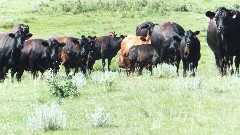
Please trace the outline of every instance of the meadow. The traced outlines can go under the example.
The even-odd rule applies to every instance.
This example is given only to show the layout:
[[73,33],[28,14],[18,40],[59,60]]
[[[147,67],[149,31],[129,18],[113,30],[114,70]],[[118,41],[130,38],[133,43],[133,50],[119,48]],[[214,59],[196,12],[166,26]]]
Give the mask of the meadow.
[[[80,37],[84,35],[100,36],[105,35],[110,31],[114,31],[119,35],[134,34],[136,26],[140,23],[147,21],[158,23],[169,21],[175,22],[181,25],[184,29],[193,31],[200,30],[198,37],[201,43],[201,57],[195,78],[188,77],[182,78],[182,62],[180,68],[180,76],[175,76],[175,68],[171,66],[163,64],[153,70],[153,75],[150,77],[145,69],[142,77],[136,75],[127,77],[124,73],[118,73],[118,55],[113,59],[110,72],[101,73],[101,63],[99,60],[94,66],[95,71],[86,79],[79,73],[71,79],[65,78],[64,68],[62,67],[56,81],[59,86],[70,91],[70,94],[75,92],[75,96],[65,97],[65,98],[54,95],[51,74],[45,71],[43,78],[32,79],[29,73],[25,72],[21,82],[13,81],[6,79],[0,86],[0,134],[104,134],[123,134],[127,135],[138,134],[191,134],[240,134],[239,111],[240,113],[240,95],[239,91],[240,85],[239,77],[236,75],[229,75],[222,77],[217,71],[213,54],[206,42],[206,35],[209,19],[205,15],[205,11],[215,11],[218,7],[222,6],[239,9],[238,0],[136,0],[132,1],[126,0],[120,0],[116,1],[112,0],[58,0],[0,0],[0,32],[9,32],[14,25],[18,23],[23,23],[29,25],[30,32],[34,34],[32,38],[46,38],[54,35]],[[41,128],[41,119],[48,119],[44,117],[48,111],[55,119],[61,127],[45,129]]]

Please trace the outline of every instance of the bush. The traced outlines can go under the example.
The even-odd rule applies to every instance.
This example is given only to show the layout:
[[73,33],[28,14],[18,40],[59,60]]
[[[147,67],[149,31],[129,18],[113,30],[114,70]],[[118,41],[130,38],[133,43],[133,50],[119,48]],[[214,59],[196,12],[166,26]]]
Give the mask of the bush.
[[76,84],[72,82],[72,80],[64,78],[55,77],[48,79],[47,78],[48,85],[49,83],[50,91],[52,94],[57,96],[58,97],[63,97],[61,98],[70,97],[78,97],[80,94],[78,90],[77,91],[77,86]]
[[59,106],[54,103],[51,103],[53,104],[49,107],[46,105],[42,105],[35,109],[35,111],[33,115],[28,118],[28,123],[29,127],[33,128],[34,129],[42,130],[46,131],[51,130],[55,130],[64,128],[66,125],[66,116],[63,112],[59,107]]
[[176,70],[176,66],[171,65],[163,63],[163,64],[156,65],[158,66],[155,68],[153,68],[153,73],[157,75],[159,77],[167,77],[165,78],[177,76]]
[[98,108],[94,110],[95,111],[91,113],[87,113],[86,116],[86,118],[89,124],[94,127],[102,127],[106,126],[110,118],[110,114],[109,113],[105,114],[104,111],[104,109],[102,108]]
[[100,73],[93,76],[92,78],[93,82],[96,86],[105,88],[108,91],[115,91],[117,90],[116,85],[115,79],[118,73],[114,72],[103,72],[105,73]]

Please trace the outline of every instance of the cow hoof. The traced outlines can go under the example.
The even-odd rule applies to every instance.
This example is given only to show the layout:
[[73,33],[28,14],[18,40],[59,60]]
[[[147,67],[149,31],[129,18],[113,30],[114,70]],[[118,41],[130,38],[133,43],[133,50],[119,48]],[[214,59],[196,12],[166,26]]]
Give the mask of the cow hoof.
[[189,76],[191,77],[195,77],[195,73],[193,73]]
[[186,77],[186,74],[183,74],[183,77]]

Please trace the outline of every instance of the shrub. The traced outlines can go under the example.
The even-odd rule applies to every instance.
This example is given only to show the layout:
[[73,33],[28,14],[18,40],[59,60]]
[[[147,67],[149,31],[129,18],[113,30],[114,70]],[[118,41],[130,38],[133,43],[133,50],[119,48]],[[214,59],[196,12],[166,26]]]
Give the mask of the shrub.
[[59,97],[65,98],[66,97],[78,97],[80,94],[78,90],[77,91],[77,86],[76,84],[72,82],[72,80],[64,78],[54,77],[53,78],[47,79],[48,84],[50,88],[50,92],[54,95],[58,96]]
[[86,118],[89,124],[94,127],[102,127],[106,126],[110,118],[110,114],[109,113],[105,114],[104,111],[104,109],[102,108],[99,108],[95,109],[92,113],[88,113],[86,114]]
[[49,107],[46,105],[42,105],[35,109],[35,111],[33,115],[28,118],[28,123],[29,127],[33,128],[34,129],[42,130],[46,131],[51,130],[55,130],[64,128],[66,125],[66,116],[56,103],[51,103],[53,104]]
[[107,91],[115,91],[117,90],[116,86],[116,82],[115,78],[116,78],[118,73],[114,72],[106,72],[102,73],[99,73],[94,75],[92,78],[93,81],[96,86],[104,87]]
[[159,77],[167,77],[165,78],[177,76],[176,70],[176,66],[171,65],[163,63],[164,64],[161,64],[157,65],[157,67],[153,69],[153,73],[157,75]]

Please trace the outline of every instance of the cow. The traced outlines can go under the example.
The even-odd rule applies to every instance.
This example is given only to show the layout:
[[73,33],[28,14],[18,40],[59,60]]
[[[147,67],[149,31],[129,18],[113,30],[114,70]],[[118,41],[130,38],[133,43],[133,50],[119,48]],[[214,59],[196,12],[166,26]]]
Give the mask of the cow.
[[14,33],[1,33],[0,36],[0,81],[4,81],[5,78],[7,74],[9,69],[15,67],[18,63],[21,53],[21,49],[23,48],[24,40],[31,37],[33,35],[27,35],[27,36],[23,33],[22,29],[20,29]]
[[160,63],[165,63],[169,64],[176,65],[177,68],[176,73],[179,74],[178,72],[179,68],[179,64],[181,60],[179,47],[180,45],[181,40],[179,37],[183,36],[185,32],[185,31],[179,24],[172,22],[164,22],[164,23],[157,25],[154,26],[151,36],[151,43],[158,53],[160,58]]
[[132,46],[139,45],[147,44],[151,44],[151,37],[149,35],[145,37],[143,36],[127,35],[128,36],[124,38],[121,44],[121,51],[119,57],[119,67],[125,68],[127,72],[128,70],[129,59],[128,56],[129,50]]
[[108,71],[110,71],[110,67],[112,58],[116,56],[118,51],[119,51],[121,47],[121,43],[124,38],[123,34],[122,36],[121,34],[120,37],[103,36],[97,37],[96,36],[95,43],[96,47],[95,60],[103,59],[102,60],[102,70],[104,73],[105,69],[105,59],[108,59]]
[[212,50],[214,53],[216,61],[216,65],[219,67],[221,75],[226,75],[227,67],[228,65],[231,73],[233,73],[232,62],[233,64],[233,56],[236,56],[235,63],[236,67],[236,71],[238,74],[239,70],[239,64],[240,46],[239,48],[240,40],[240,22],[239,11],[235,10],[230,10],[224,7],[220,7],[215,11],[217,12],[208,11],[206,12],[206,16],[210,18],[209,27],[208,26],[207,37],[207,41],[209,46]]
[[52,63],[58,59],[58,53],[59,47],[61,47],[65,45],[64,43],[60,44],[59,42],[54,39],[45,40],[41,39],[31,39],[24,42],[24,46],[22,50],[21,49],[21,54],[20,59],[17,66],[13,68],[12,69],[11,75],[13,79],[15,73],[17,72],[16,77],[17,81],[21,81],[21,77],[24,71],[30,71],[34,80],[37,76],[37,71],[39,71],[43,74],[46,70],[52,68]]
[[[87,48],[89,44],[95,44],[95,40],[94,42],[91,41],[90,43],[89,39],[84,36],[82,36],[80,40],[76,38],[72,37],[55,37],[56,40],[61,43],[65,43],[66,44],[64,47],[60,48],[59,61],[58,63],[61,63],[65,68],[66,75],[68,76],[70,72],[70,68],[74,68],[74,74],[78,73],[78,70],[80,66],[81,71],[85,76],[86,72],[86,62],[88,54],[87,52]],[[58,67],[59,69],[59,65],[54,67]],[[54,70],[57,71],[58,69]]]
[[193,77],[195,76],[194,68],[197,68],[198,64],[198,60],[199,61],[201,56],[200,51],[200,42],[197,37],[197,35],[201,32],[199,31],[192,32],[191,30],[187,30],[189,31],[186,31],[183,37],[181,37],[182,39],[180,45],[180,55],[182,60],[183,66],[183,77],[186,77],[186,71],[188,68],[190,63],[190,69],[191,73],[190,76]]
[[128,76],[132,70],[135,70],[132,68],[135,68],[135,64],[137,64],[139,69],[138,71],[138,75],[142,75],[142,73],[143,67],[148,66],[148,70],[150,71],[150,75],[152,75],[152,65],[157,66],[157,65],[159,62],[159,56],[157,52],[153,47],[151,44],[145,44],[141,45],[137,45],[133,46],[129,49],[129,61]]
[[151,34],[155,25],[158,25],[151,22],[145,22],[140,24],[136,27],[136,36],[142,36],[146,37],[147,35],[151,36]]

